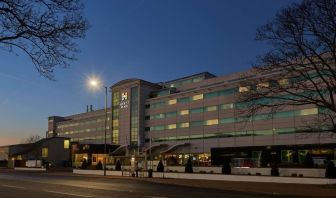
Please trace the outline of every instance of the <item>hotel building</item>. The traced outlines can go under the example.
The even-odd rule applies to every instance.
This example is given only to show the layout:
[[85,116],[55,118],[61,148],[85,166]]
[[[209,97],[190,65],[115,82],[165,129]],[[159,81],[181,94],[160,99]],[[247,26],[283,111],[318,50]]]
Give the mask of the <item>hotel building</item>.
[[[112,97],[111,108],[108,112],[108,120],[107,131],[108,143],[120,146],[110,155],[126,155],[146,152],[156,159],[164,158],[168,165],[185,164],[187,158],[191,155],[197,165],[220,165],[229,158],[235,166],[260,166],[261,157],[267,155],[272,159],[282,163],[303,163],[307,153],[312,154],[315,164],[320,164],[326,159],[335,159],[336,150],[336,136],[332,133],[325,130],[313,131],[307,131],[306,124],[316,119],[320,110],[313,105],[295,106],[288,106],[272,114],[262,111],[252,119],[245,117],[241,110],[248,107],[248,104],[240,103],[237,99],[240,93],[249,91],[250,86],[242,86],[243,82],[259,77],[251,71],[218,77],[207,72],[197,74],[165,82],[154,83],[139,79],[129,79],[123,80],[111,86]],[[65,117],[54,116],[49,118],[48,136],[59,136],[70,137],[73,142],[103,143],[104,133],[104,109]],[[291,79],[280,79],[277,83],[290,83]],[[262,74],[271,76],[277,74]],[[265,86],[269,86],[267,81]]]

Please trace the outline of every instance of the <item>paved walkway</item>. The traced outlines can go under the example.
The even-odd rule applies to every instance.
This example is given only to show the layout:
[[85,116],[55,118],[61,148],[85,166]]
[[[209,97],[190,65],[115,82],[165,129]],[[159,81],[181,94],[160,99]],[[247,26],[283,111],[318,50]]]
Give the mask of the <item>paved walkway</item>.
[[299,197],[336,197],[336,185],[314,185],[296,184],[270,183],[248,182],[239,182],[221,181],[201,180],[179,179],[171,179],[149,178],[133,178],[152,182],[166,184],[171,184],[184,186],[199,187],[207,188],[212,189],[217,189],[235,191],[239,191],[257,193],[274,194],[298,196]]

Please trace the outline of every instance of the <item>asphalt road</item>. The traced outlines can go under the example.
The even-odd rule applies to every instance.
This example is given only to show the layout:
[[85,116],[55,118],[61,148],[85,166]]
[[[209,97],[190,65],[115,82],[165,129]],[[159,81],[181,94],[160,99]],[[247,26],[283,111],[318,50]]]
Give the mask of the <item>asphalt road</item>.
[[108,178],[89,176],[83,176],[73,175],[70,173],[65,174],[28,172],[8,172],[0,171],[0,198],[14,198],[23,197],[27,198],[31,197],[36,198],[54,198],[58,197],[62,198],[73,197],[88,197],[86,198],[95,197],[128,197],[157,198],[170,198],[179,197],[204,198],[209,197],[213,198],[217,197],[234,198],[252,198],[281,197],[276,195],[258,194],[251,194],[240,192],[225,191],[203,188],[186,187],[174,185],[160,184],[132,179],[116,178]]

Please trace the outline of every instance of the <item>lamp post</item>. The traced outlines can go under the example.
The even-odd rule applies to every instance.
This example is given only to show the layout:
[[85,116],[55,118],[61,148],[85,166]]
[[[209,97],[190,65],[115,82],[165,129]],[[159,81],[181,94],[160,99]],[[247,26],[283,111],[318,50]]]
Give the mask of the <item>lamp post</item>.
[[[107,136],[107,118],[107,98],[108,90],[107,86],[103,86],[105,85],[101,86],[105,89],[105,105],[104,109],[105,111],[104,128],[104,149],[103,166],[104,176],[106,176],[106,161],[107,143],[106,144]],[[94,78],[90,79],[89,78],[89,83],[91,87],[96,88],[98,88],[100,85],[100,81]]]

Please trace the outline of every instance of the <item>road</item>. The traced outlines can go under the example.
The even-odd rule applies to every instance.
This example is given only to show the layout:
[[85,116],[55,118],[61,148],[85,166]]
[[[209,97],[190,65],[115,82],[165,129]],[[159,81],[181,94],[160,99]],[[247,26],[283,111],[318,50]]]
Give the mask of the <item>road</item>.
[[80,176],[69,173],[64,173],[60,174],[56,173],[50,173],[2,171],[0,173],[0,198],[12,198],[23,197],[27,198],[31,197],[38,198],[50,198],[85,197],[83,198],[100,197],[102,198],[107,197],[111,198],[116,197],[122,197],[161,198],[189,197],[196,198],[200,197],[203,198],[209,197],[213,198],[217,197],[234,198],[254,198],[281,197],[276,195],[258,194],[250,194],[241,192],[237,192],[218,190],[203,188],[186,187],[182,186],[155,183],[128,178],[107,178],[91,176]]

